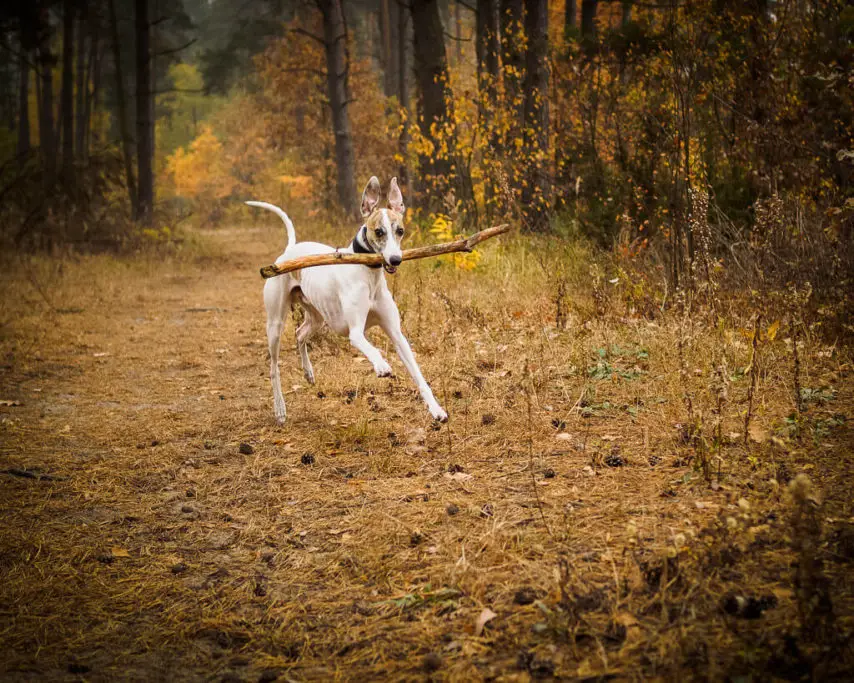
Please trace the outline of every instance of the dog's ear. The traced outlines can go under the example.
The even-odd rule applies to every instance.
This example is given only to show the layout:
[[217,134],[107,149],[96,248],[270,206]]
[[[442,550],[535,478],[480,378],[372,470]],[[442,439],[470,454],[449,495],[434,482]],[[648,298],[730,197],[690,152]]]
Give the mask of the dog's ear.
[[363,217],[368,217],[373,211],[380,199],[381,193],[381,187],[377,176],[372,176],[368,182],[362,194],[361,205],[360,210]]
[[398,185],[397,178],[393,177],[391,180],[388,196],[388,204],[390,209],[403,216],[405,212],[405,207],[400,189]]

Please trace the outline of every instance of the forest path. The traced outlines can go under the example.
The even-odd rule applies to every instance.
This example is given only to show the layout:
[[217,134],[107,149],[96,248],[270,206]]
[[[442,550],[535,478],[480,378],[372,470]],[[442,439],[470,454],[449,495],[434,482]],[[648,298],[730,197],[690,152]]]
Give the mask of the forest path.
[[[714,490],[702,481],[671,436],[682,405],[672,386],[672,340],[644,323],[531,338],[552,314],[547,294],[510,289],[497,296],[494,283],[428,266],[402,270],[394,285],[419,362],[451,416],[449,426],[435,426],[385,340],[375,337],[398,377],[380,380],[346,342],[322,335],[311,352],[319,384],[306,386],[294,347],[292,322],[285,331],[281,365],[290,421],[282,428],[273,423],[259,268],[280,253],[281,228],[221,230],[204,237],[209,253],[189,259],[92,257],[58,262],[34,261],[3,277],[0,399],[21,404],[0,406],[0,497],[4,528],[0,544],[2,675],[10,679],[253,680],[282,673],[296,679],[418,678],[436,666],[440,676],[469,680],[498,675],[620,675],[628,677],[643,652],[645,672],[678,671],[699,654],[684,643],[715,638],[722,653],[740,647],[717,613],[722,591],[775,591],[783,621],[794,614],[781,516],[764,517],[782,504],[765,476],[733,474]],[[719,515],[733,515],[745,528],[763,523],[776,564],[758,555],[719,574],[683,561],[684,579],[658,595],[662,574],[675,569],[665,550],[701,537]],[[609,370],[582,414],[577,401],[593,382],[585,368],[577,380],[572,367],[598,357],[607,340]],[[562,584],[578,615],[572,647],[567,646]],[[487,608],[496,614],[482,633],[478,621]],[[843,481],[852,461],[843,458],[835,472]],[[659,620],[679,621],[681,631],[667,630]],[[786,466],[793,471],[806,454],[795,454]],[[742,496],[751,497],[752,513],[738,506]]]

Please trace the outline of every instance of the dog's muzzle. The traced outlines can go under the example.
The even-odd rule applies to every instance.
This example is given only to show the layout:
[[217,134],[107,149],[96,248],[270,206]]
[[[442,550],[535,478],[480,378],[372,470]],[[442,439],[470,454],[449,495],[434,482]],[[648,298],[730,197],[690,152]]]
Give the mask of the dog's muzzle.
[[394,274],[402,261],[402,257],[396,255],[391,257],[390,257],[388,262],[384,261],[383,266],[386,272],[390,274]]

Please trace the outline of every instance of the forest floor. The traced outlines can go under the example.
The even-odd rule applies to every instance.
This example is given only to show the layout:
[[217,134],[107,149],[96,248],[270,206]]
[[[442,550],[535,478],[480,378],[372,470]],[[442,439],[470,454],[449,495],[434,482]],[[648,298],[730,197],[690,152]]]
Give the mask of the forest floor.
[[[381,380],[345,341],[324,333],[312,345],[317,385],[304,383],[290,322],[285,330],[281,365],[289,422],[273,423],[259,268],[281,252],[284,231],[272,221],[199,235],[186,255],[96,256],[55,258],[4,257],[0,288],[0,677],[6,680],[481,680],[577,679],[844,680],[854,666],[854,438],[851,348],[805,336],[798,348],[805,411],[793,415],[793,356],[788,332],[763,322],[749,440],[742,439],[751,374],[751,312],[737,302],[720,305],[717,326],[701,316],[637,315],[616,296],[594,295],[586,250],[571,246],[539,253],[511,239],[484,244],[482,268],[470,273],[436,261],[407,262],[391,280],[418,361],[451,421],[435,426],[384,336],[372,334],[397,376]],[[693,400],[695,437],[688,433],[685,394]],[[567,314],[565,330],[554,324],[558,307]],[[350,233],[337,232],[328,240],[344,244]],[[569,284],[558,302],[557,278]],[[720,442],[715,421],[720,396]]]

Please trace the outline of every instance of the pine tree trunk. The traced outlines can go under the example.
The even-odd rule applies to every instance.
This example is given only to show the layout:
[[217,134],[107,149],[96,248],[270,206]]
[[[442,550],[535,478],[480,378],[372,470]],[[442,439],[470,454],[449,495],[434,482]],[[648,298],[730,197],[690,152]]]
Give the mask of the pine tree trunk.
[[549,76],[548,53],[548,0],[526,0],[525,31],[527,36],[526,65],[524,90],[525,94],[525,146],[528,156],[528,177],[522,188],[522,205],[527,229],[540,232],[549,230],[549,212],[551,205],[551,183],[549,177]]
[[501,11],[500,20],[504,74],[504,88],[507,108],[516,112],[518,116],[516,123],[521,124],[523,110],[522,87],[524,77],[525,59],[524,52],[522,48],[524,27],[523,19],[524,11],[524,5],[523,0],[501,0]]
[[451,130],[447,153],[435,153],[432,160],[427,156],[421,159],[421,164],[427,175],[440,182],[440,186],[450,182],[454,164],[452,160],[456,145],[455,135],[453,131],[453,101],[448,84],[448,74],[443,25],[440,17],[438,0],[412,0],[411,7],[414,31],[414,53],[416,78],[419,86],[420,112],[420,126],[422,134],[430,140],[436,141],[434,130],[441,130],[450,122]]
[[39,48],[39,61],[41,70],[40,81],[41,96],[39,100],[39,139],[40,153],[44,175],[44,184],[47,189],[51,189],[55,181],[57,150],[54,125],[53,68],[57,60],[51,52],[49,44],[46,40]]
[[86,65],[88,52],[87,47],[87,21],[81,16],[78,21],[77,60],[77,78],[76,127],[75,150],[76,157],[81,160],[85,160],[86,118],[86,102],[89,86]]
[[459,2],[455,2],[454,7],[456,55],[456,61],[455,65],[459,69],[462,63],[463,56],[462,55],[462,27],[461,8]]
[[69,183],[73,180],[74,168],[74,109],[73,105],[74,73],[74,30],[75,16],[73,0],[65,0],[63,10],[63,42],[61,102],[62,130],[62,174],[64,183]]
[[565,4],[564,19],[564,38],[566,43],[568,44],[578,36],[576,32],[577,26],[577,0],[566,0]]
[[[92,113],[97,107],[98,92],[100,85],[100,65],[101,45],[97,25],[93,22],[89,36],[89,53],[87,60],[85,80],[86,86],[83,121],[84,132],[83,143],[83,159],[88,159],[91,147],[92,132],[91,127]],[[91,89],[88,87],[91,82]]]
[[497,19],[497,0],[478,0],[477,5],[476,30],[476,43],[478,78],[479,88],[482,94],[486,96],[489,101],[494,101],[499,78],[499,69],[500,37]]
[[137,153],[138,193],[138,220],[146,224],[150,222],[153,207],[154,191],[153,168],[153,151],[154,135],[151,100],[153,96],[152,91],[150,40],[150,29],[148,0],[135,0],[136,70]]
[[582,17],[581,32],[583,37],[589,39],[595,39],[597,32],[597,25],[596,21],[598,6],[598,0],[582,0]]
[[355,214],[359,198],[357,194],[355,179],[355,160],[349,111],[349,54],[347,42],[348,36],[341,0],[317,0],[323,17],[323,23],[327,70],[327,86],[335,144],[335,154],[337,174],[337,188],[339,205],[349,214]]
[[625,0],[622,2],[621,23],[621,27],[624,27],[631,22],[632,18],[632,8],[633,2],[630,0]]
[[115,83],[120,134],[121,136],[127,188],[131,207],[131,216],[135,221],[139,213],[138,195],[133,165],[133,140],[131,136],[128,120],[127,103],[124,85],[125,81],[121,58],[121,53],[115,5],[116,0],[109,0],[111,43],[116,81]]
[[398,29],[397,33],[398,43],[397,55],[398,59],[398,67],[397,71],[398,79],[397,93],[399,104],[405,114],[405,118],[402,124],[399,140],[399,152],[402,159],[398,172],[400,185],[408,188],[411,193],[413,189],[408,181],[408,170],[406,162],[409,139],[410,111],[409,106],[408,71],[408,62],[407,58],[408,46],[409,10],[407,5],[398,4]]
[[27,60],[29,55],[24,53],[20,66],[19,90],[18,113],[18,134],[16,152],[20,164],[25,163],[31,149],[30,133],[29,110],[29,77],[30,67]]

